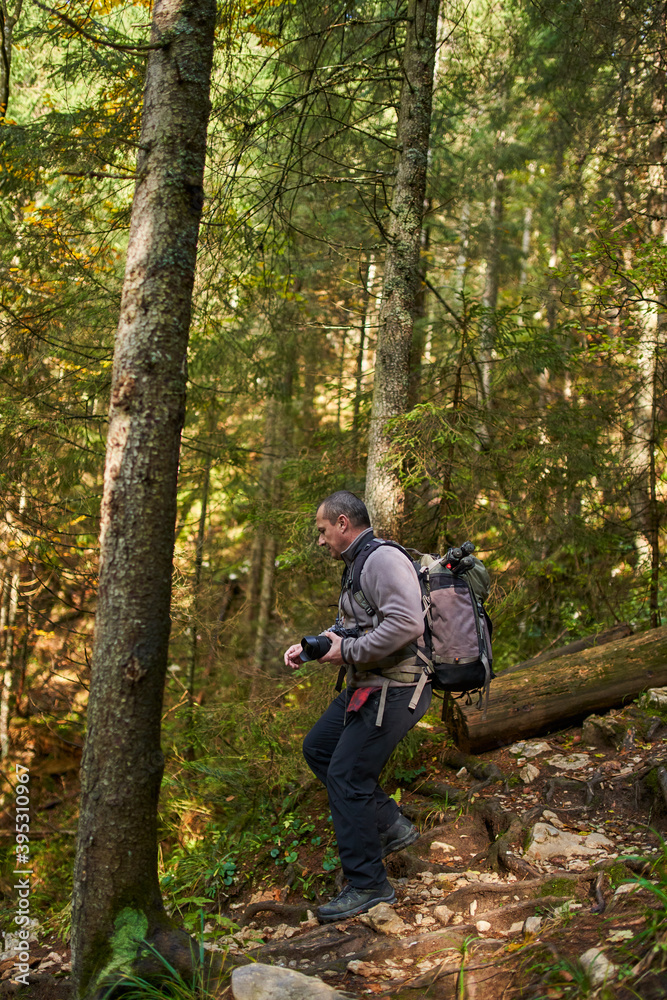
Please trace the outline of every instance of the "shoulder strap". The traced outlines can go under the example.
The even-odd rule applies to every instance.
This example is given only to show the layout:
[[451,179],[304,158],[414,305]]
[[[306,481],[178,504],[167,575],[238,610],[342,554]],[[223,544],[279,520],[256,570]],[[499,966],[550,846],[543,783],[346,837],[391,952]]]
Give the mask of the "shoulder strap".
[[361,549],[356,555],[350,567],[345,567],[342,579],[342,590],[347,589],[353,599],[371,616],[377,615],[378,609],[374,607],[363,591],[361,585],[361,573],[368,557],[381,546],[391,546],[402,552],[410,561],[414,565],[412,558],[403,546],[396,542],[372,537]]

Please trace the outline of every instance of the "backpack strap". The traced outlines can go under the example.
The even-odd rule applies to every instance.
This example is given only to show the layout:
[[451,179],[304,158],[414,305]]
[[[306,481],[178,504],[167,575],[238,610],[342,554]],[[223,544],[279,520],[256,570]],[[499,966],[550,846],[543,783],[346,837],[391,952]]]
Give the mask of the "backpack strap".
[[388,545],[397,549],[403,553],[414,567],[412,558],[403,546],[396,542],[377,538],[373,536],[361,549],[355,556],[350,567],[346,566],[343,572],[341,582],[341,593],[347,592],[351,599],[351,607],[354,600],[372,619],[375,628],[379,622],[378,618],[379,610],[373,606],[362,590],[361,583],[361,574],[367,558],[379,547]]

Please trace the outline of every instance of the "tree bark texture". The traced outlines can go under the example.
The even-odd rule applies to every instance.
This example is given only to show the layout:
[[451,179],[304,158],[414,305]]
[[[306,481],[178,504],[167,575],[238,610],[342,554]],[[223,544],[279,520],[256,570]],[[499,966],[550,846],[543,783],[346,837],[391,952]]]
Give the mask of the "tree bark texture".
[[466,752],[478,753],[561,728],[590,714],[605,711],[635,698],[645,689],[667,685],[667,626],[515,671],[504,672],[492,682],[487,713],[452,698],[448,704],[447,725],[458,747]]
[[121,938],[156,937],[169,922],[160,897],[157,870],[157,804],[163,768],[160,722],[170,626],[169,614],[176,505],[176,480],[185,403],[186,359],[199,224],[203,200],[203,180],[216,7],[214,0],[157,0],[153,9],[151,42],[164,44],[151,52],[148,60],[135,191],[121,307],[115,347],[100,534],[100,576],[86,742],[82,766],[82,791],[72,907],[73,972],[78,997],[93,996],[101,980],[126,969],[121,959]]
[[393,193],[376,355],[375,378],[370,426],[366,489],[366,501],[376,533],[388,537],[399,537],[404,506],[404,494],[397,470],[388,463],[391,440],[386,427],[388,420],[407,412],[410,383],[410,357],[414,323],[421,277],[420,252],[430,131],[434,65],[440,0],[410,0],[403,67],[404,76],[397,127],[399,154],[397,174]]
[[0,0],[0,119],[6,118],[10,91],[10,86],[13,32],[22,10],[23,0],[17,0],[12,11],[5,0]]

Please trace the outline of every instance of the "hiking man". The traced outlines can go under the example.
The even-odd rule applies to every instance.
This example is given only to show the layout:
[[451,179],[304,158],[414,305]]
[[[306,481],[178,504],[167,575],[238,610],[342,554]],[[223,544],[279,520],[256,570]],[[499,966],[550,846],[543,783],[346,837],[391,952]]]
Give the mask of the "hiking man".
[[[420,588],[415,569],[404,553],[390,545],[373,543],[370,550],[365,548],[374,537],[365,503],[349,491],[336,491],[321,502],[316,515],[319,545],[326,547],[333,558],[345,561],[345,570],[338,611],[345,627],[356,631],[356,637],[345,638],[328,631],[331,648],[318,662],[347,666],[347,684],[304,739],[303,752],[309,767],[327,788],[342,869],[347,881],[341,893],[316,911],[320,922],[340,920],[368,910],[380,902],[394,903],[396,896],[381,859],[415,841],[420,833],[378,784],[380,773],[397,744],[425,713],[431,701],[431,684],[425,684],[413,710],[409,706],[422,672],[416,644],[424,632]],[[301,666],[301,644],[294,644],[285,652],[285,664],[294,668]],[[360,578],[361,593],[352,594],[353,567],[357,556],[364,560]]]

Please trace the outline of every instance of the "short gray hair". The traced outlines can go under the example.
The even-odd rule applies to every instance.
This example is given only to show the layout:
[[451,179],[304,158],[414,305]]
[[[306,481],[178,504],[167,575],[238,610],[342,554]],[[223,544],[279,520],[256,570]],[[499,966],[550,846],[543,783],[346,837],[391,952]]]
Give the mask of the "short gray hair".
[[341,514],[347,516],[352,527],[370,527],[370,520],[366,506],[360,498],[350,491],[340,490],[329,495],[318,504],[318,511],[322,510],[323,516],[333,524]]

